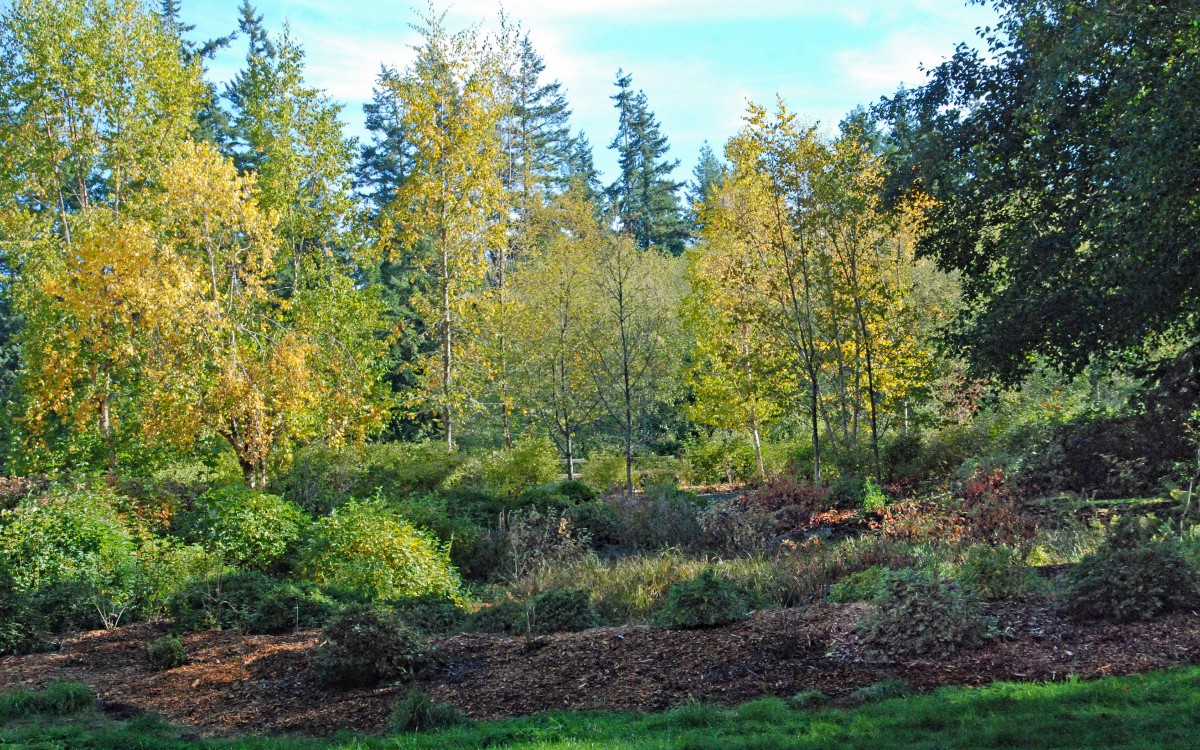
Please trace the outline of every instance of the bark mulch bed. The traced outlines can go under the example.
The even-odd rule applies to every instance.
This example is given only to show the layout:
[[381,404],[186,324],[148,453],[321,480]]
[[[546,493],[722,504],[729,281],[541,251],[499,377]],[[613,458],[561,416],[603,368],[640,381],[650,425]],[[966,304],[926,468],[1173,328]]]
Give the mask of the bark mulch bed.
[[[1094,678],[1200,663],[1200,614],[1177,615],[1131,625],[1083,625],[1061,619],[1044,601],[993,605],[989,614],[998,620],[1002,636],[983,648],[945,661],[891,659],[867,652],[858,644],[853,630],[866,605],[820,605],[801,610],[764,611],[735,626],[698,631],[679,631],[640,626],[614,627],[529,639],[466,634],[436,641],[437,664],[415,684],[477,719],[493,719],[555,709],[664,710],[690,699],[729,705],[767,694],[786,696],[814,688],[844,700],[856,689],[890,677],[900,677],[919,690],[945,685],[977,685],[999,680],[1056,680],[1071,675]],[[312,679],[318,631],[281,636],[252,636],[233,631],[196,633],[184,638],[192,663],[166,672],[151,672],[144,664],[143,642],[166,631],[161,625],[141,624],[69,637],[55,653],[0,659],[0,687],[68,680],[87,682],[114,715],[147,710],[206,734],[265,733],[329,734],[342,729],[376,731],[384,725],[394,702],[410,685],[346,691],[324,689]]]

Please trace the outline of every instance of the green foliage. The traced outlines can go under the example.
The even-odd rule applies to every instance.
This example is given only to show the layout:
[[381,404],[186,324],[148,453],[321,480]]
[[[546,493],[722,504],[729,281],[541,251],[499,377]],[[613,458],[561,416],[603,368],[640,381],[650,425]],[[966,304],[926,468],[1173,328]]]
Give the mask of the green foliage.
[[243,570],[269,571],[295,547],[309,522],[308,518],[297,505],[278,496],[264,493],[244,487],[233,486],[210,491],[196,500],[183,525],[185,539],[218,553],[228,563]]
[[683,478],[692,485],[711,485],[715,484],[754,481],[757,477],[757,465],[753,447],[748,441],[738,438],[727,432],[718,432],[709,438],[697,438],[685,443]]
[[946,657],[960,651],[981,645],[988,631],[977,603],[956,590],[948,583],[934,574],[913,570],[902,570],[888,574],[882,595],[876,601],[876,608],[859,623],[860,641],[872,649],[896,654]]
[[493,604],[485,605],[475,612],[471,620],[471,627],[475,632],[507,635],[515,635],[521,633],[525,623],[525,608],[521,603],[511,600],[503,600]]
[[753,596],[744,589],[718,577],[715,569],[707,568],[697,577],[689,581],[672,585],[668,590],[665,604],[656,614],[656,623],[667,627],[682,628],[694,628],[711,627],[735,622],[746,617],[753,601]]
[[345,687],[366,686],[410,677],[423,666],[427,657],[427,646],[418,633],[403,623],[393,611],[370,606],[352,605],[333,618],[323,629],[323,640],[318,650],[317,667],[319,678],[327,685]]
[[820,690],[810,689],[796,694],[789,698],[787,702],[790,707],[797,710],[805,710],[814,708],[826,704],[829,700],[829,696]]
[[563,480],[557,487],[556,492],[576,504],[582,504],[591,502],[596,499],[596,494],[590,486],[578,480]]
[[196,582],[219,577],[232,571],[223,565],[219,557],[197,545],[186,545],[172,538],[151,537],[144,540],[138,552],[139,565],[135,588],[138,614],[146,619],[165,615],[171,598]]
[[51,633],[59,634],[98,629],[104,627],[104,622],[94,600],[95,588],[92,583],[76,580],[63,580],[53,582],[43,586],[31,594],[33,603]]
[[1003,545],[994,547],[979,545],[971,548],[959,569],[957,580],[962,587],[982,599],[991,601],[1018,598],[1045,590],[1042,580],[1032,568],[1026,564],[1019,550]]
[[515,441],[511,449],[496,451],[483,461],[483,478],[487,489],[503,496],[515,496],[530,488],[553,482],[561,472],[558,450],[550,440],[545,438],[527,438]]
[[590,500],[568,509],[567,516],[571,522],[591,543],[597,549],[621,544],[623,527],[617,513],[611,504],[604,500]]
[[29,593],[16,586],[11,575],[4,565],[0,562],[0,655],[23,654],[39,651],[45,649],[48,627],[44,615]]
[[247,628],[254,620],[259,606],[278,584],[258,572],[239,572],[228,575],[221,575],[192,582],[169,598],[166,609],[177,630],[186,631]]
[[615,453],[594,451],[588,455],[587,461],[583,463],[579,473],[581,481],[586,484],[599,494],[604,494],[610,491],[624,486],[625,480],[625,457]]
[[828,596],[829,601],[837,603],[870,602],[883,592],[888,573],[887,569],[875,565],[866,569],[852,573],[830,587]]
[[1128,622],[1147,619],[1169,612],[1189,608],[1200,602],[1200,584],[1194,564],[1188,560],[1178,539],[1169,535],[1156,535],[1152,520],[1144,521],[1125,516],[1113,524],[1100,548],[1085,557],[1070,572],[1064,597],[1064,609],[1073,616],[1082,619]]
[[449,635],[462,632],[468,629],[471,619],[470,614],[454,600],[443,595],[429,594],[389,601],[388,605],[405,623],[427,635]]
[[470,722],[453,706],[445,703],[435,703],[427,692],[419,690],[410,690],[396,705],[389,721],[389,729],[393,732],[399,733],[420,732],[444,729]]
[[354,501],[336,509],[314,525],[311,537],[301,552],[299,566],[304,575],[319,585],[351,590],[370,598],[381,600],[430,594],[454,597],[460,594],[461,584],[457,573],[451,565],[447,550],[392,511],[382,500]]
[[526,631],[536,634],[582,631],[599,625],[599,617],[588,592],[578,589],[561,588],[543,592],[526,604]]
[[883,491],[873,479],[867,479],[863,491],[862,507],[867,511],[882,509],[890,503],[890,500]]
[[338,603],[311,585],[286,583],[281,583],[270,586],[254,606],[244,626],[250,633],[275,634],[289,632],[297,628],[303,629],[323,626],[339,609]]
[[181,639],[177,636],[169,635],[149,640],[144,645],[146,662],[150,669],[157,671],[170,670],[187,664],[189,660],[186,649]]

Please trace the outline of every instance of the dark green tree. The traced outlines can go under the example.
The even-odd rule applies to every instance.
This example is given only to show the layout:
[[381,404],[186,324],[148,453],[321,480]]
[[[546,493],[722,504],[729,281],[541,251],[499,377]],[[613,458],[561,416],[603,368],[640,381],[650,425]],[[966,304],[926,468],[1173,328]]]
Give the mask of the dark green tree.
[[583,191],[588,201],[600,208],[605,195],[600,173],[595,165],[592,147],[585,133],[581,131],[578,135],[572,138],[570,143],[566,166],[568,181],[578,183]]
[[1200,4],[1098,0],[1001,0],[995,4],[1001,18],[982,51],[961,45],[951,59],[934,69],[926,85],[883,101],[877,110],[890,126],[885,150],[891,161],[893,197],[917,189],[935,198],[920,249],[944,268],[961,272],[967,305],[951,339],[979,371],[1011,383],[1025,377],[1040,359],[1071,375],[1094,363],[1145,363],[1165,352],[1195,347],[1200,327],[1200,101]]
[[701,146],[698,162],[693,170],[693,179],[687,187],[687,196],[689,207],[689,214],[693,228],[693,234],[697,234],[702,225],[699,207],[709,200],[715,190],[721,186],[726,174],[725,166],[721,160],[713,151],[709,144],[706,140]]
[[[186,38],[195,29],[195,25],[185,23],[182,18],[182,0],[162,0],[159,15],[167,29],[179,39],[184,61],[189,64],[198,61],[202,64],[215,56],[218,51],[229,46],[236,37],[236,32],[197,43]],[[217,142],[229,127],[228,114],[220,107],[220,95],[216,85],[211,80],[204,78],[205,93],[198,105],[196,115],[197,126],[193,135],[199,140]]]
[[645,93],[632,89],[632,76],[618,71],[615,84],[618,90],[612,97],[619,116],[617,134],[610,145],[618,154],[619,177],[608,189],[608,197],[624,232],[632,236],[639,247],[658,246],[677,256],[683,251],[687,237],[687,225],[680,207],[678,191],[683,184],[674,181],[671,175],[680,162],[668,160],[669,146],[666,136],[661,133],[659,122],[649,108]]

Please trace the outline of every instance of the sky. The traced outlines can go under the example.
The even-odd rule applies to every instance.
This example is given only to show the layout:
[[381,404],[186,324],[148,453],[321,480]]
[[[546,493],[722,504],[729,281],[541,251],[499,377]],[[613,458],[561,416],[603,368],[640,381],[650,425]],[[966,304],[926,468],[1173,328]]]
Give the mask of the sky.
[[[633,74],[634,88],[643,89],[671,144],[671,155],[682,162],[674,178],[688,180],[705,140],[718,152],[739,126],[748,100],[770,105],[781,95],[793,110],[832,133],[848,111],[893,93],[900,84],[919,85],[924,79],[921,66],[932,67],[951,55],[959,42],[977,43],[977,29],[996,22],[992,8],[957,0],[506,0],[502,8],[511,20],[520,22],[546,63],[546,76],[563,82],[573,113],[573,129],[588,133],[599,167],[610,180],[615,171],[615,156],[607,147],[616,132],[616,115],[610,98],[617,69]],[[415,35],[408,26],[426,9],[425,1],[258,0],[255,4],[273,34],[289,24],[292,36],[307,50],[307,80],[341,103],[348,133],[364,138],[362,109],[382,64],[402,69],[413,57]],[[236,27],[240,0],[183,0],[183,18],[196,26],[195,39],[217,37]],[[454,30],[478,24],[484,31],[495,28],[501,5],[497,0],[459,0],[436,5],[449,10],[448,21]],[[245,56],[244,38],[210,64],[210,74],[216,81],[231,78]]]

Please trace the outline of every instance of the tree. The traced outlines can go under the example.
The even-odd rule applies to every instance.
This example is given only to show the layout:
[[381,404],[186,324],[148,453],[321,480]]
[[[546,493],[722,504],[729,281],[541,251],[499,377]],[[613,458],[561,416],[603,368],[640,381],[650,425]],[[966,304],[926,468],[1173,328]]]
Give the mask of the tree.
[[617,93],[612,97],[619,116],[618,132],[609,147],[617,151],[620,175],[608,189],[608,195],[623,230],[629,234],[642,249],[658,245],[675,255],[682,253],[686,236],[686,228],[681,214],[677,192],[681,185],[670,178],[679,161],[665,160],[669,147],[666,136],[661,133],[658,121],[649,109],[645,93],[632,90],[632,76],[618,71],[616,81]]
[[926,86],[898,93],[877,110],[888,121],[893,195],[912,188],[929,193],[928,230],[919,241],[919,252],[962,274],[966,305],[950,340],[977,371],[1007,383],[1019,382],[1041,360],[1073,375],[1090,365],[1153,360],[1160,351],[1195,345],[1200,294],[1197,192],[1200,187],[1199,83],[1194,71],[1200,59],[1200,37],[1193,4],[1003,0],[995,4],[1002,17],[981,51],[961,45],[952,59],[934,69]]
[[598,249],[590,294],[594,296],[596,308],[594,328],[588,338],[593,364],[593,379],[597,399],[604,410],[619,426],[625,455],[627,492],[633,492],[633,456],[644,420],[654,406],[669,400],[676,385],[676,376],[682,353],[678,309],[684,293],[681,268],[678,262],[656,249],[641,250],[628,236],[609,237]]
[[276,234],[281,242],[279,265],[287,277],[280,282],[291,294],[304,285],[299,273],[307,259],[329,256],[342,249],[342,237],[352,214],[352,170],[356,146],[344,133],[339,118],[341,108],[320,91],[304,84],[304,52],[285,29],[283,35],[271,40],[248,0],[242,1],[240,31],[249,39],[245,66],[226,88],[225,97],[232,108],[225,149],[242,171],[257,174],[258,200],[262,207],[277,214]]
[[601,245],[610,239],[596,218],[596,210],[583,183],[576,183],[531,217],[530,238],[533,256],[513,273],[512,284],[513,316],[513,384],[516,401],[522,410],[546,428],[567,461],[568,479],[575,479],[574,465],[578,432],[595,418],[598,400],[592,377],[596,366],[595,350],[588,344],[595,332],[596,316],[593,273]]
[[429,14],[418,31],[423,39],[415,62],[393,84],[403,113],[402,126],[415,154],[412,169],[381,216],[378,236],[391,257],[414,250],[430,283],[413,298],[427,335],[437,341],[437,349],[419,358],[419,400],[437,412],[447,445],[453,448],[455,424],[470,406],[479,386],[464,375],[460,360],[472,348],[470,317],[484,285],[488,255],[504,243],[502,164],[498,128],[502,105],[498,89],[497,60],[479,42],[474,32],[446,33],[443,16]]
[[688,185],[687,196],[690,220],[697,235],[702,229],[700,207],[711,199],[724,180],[725,174],[725,166],[706,141],[701,146],[698,162],[693,170],[693,181]]

